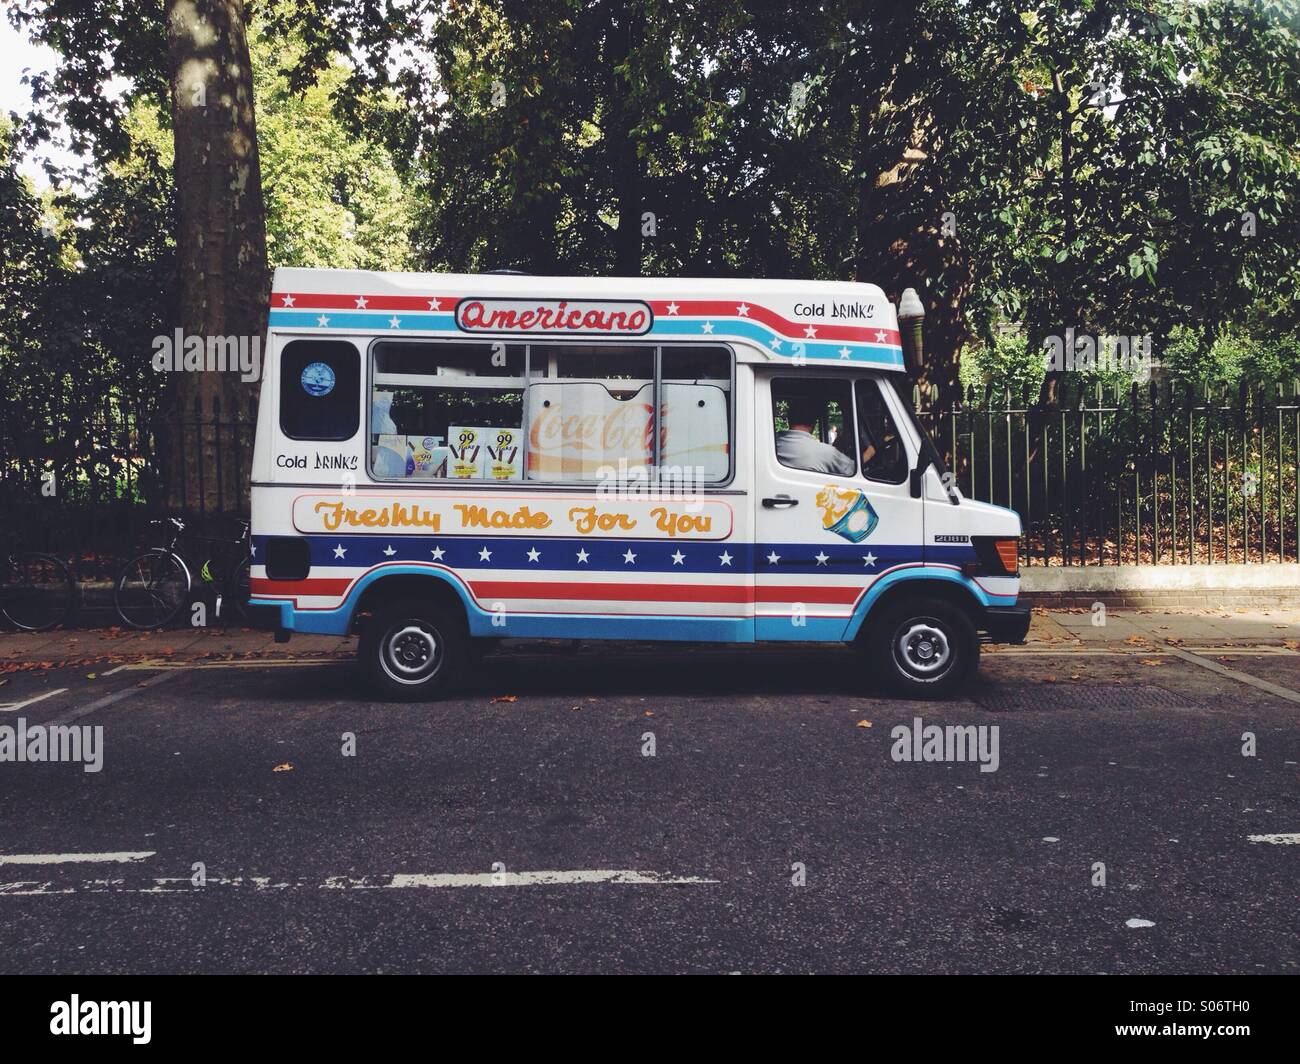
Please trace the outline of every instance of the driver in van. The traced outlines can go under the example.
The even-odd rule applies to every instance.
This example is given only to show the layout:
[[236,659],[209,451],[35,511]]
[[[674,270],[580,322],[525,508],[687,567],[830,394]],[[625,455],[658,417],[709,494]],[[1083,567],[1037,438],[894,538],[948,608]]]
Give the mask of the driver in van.
[[842,476],[852,476],[856,470],[854,460],[832,445],[819,440],[811,433],[818,416],[816,403],[806,399],[790,399],[787,418],[790,427],[776,435],[776,451],[778,459],[782,464],[793,468]]

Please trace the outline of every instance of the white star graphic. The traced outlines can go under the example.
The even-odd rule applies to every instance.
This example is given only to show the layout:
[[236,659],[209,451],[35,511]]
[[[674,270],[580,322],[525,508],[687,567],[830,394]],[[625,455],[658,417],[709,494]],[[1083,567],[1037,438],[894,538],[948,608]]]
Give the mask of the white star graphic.
[[440,547],[436,547],[430,553],[434,561],[441,561],[445,553],[444,549]]
[[491,552],[487,547],[483,547],[479,553],[479,559],[483,561],[490,561],[491,556]]
[[706,322],[702,324],[702,331],[707,334],[711,334],[713,332],[714,326],[712,322]]
[[850,358],[851,353],[850,349],[846,347],[842,347],[838,353],[841,359],[846,360]]
[[358,296],[356,302],[356,309],[366,309],[369,301],[363,296]]
[[743,317],[747,317],[749,313],[750,307],[746,304],[743,303],[737,306],[737,314]]
[[719,556],[721,565],[726,566],[730,566],[732,561],[732,556],[726,550]]
[[250,556],[255,558],[256,554],[256,544],[251,544],[250,547]]
[[778,563],[781,557],[773,550],[767,557],[767,560],[770,565],[774,565]]
[[318,319],[318,325],[321,327],[327,327],[329,324],[329,318],[325,315],[321,314]]
[[295,306],[295,297],[290,294],[283,294],[283,306],[291,308]]
[[634,564],[636,559],[636,554],[629,549],[623,557],[626,564]]
[[888,333],[882,330],[878,330],[875,335],[877,343],[882,343],[886,341],[888,337]]
[[585,563],[588,561],[589,555],[583,548],[576,555],[578,563]]
[[432,311],[438,311],[440,308],[440,301],[436,298],[431,298],[428,302],[429,309]]
[[804,332],[807,338],[816,338],[816,328],[810,325],[805,328]]
[[874,565],[877,560],[876,556],[870,552],[864,556],[864,565],[869,567]]
[[818,565],[825,565],[829,557],[823,552],[819,552],[815,557]]
[[684,564],[684,555],[679,550],[671,556],[675,565],[680,565]]
[[773,339],[769,341],[769,345],[774,351],[780,349],[781,343],[780,339],[774,337]]
[[395,549],[391,547],[391,544],[388,544],[382,553],[387,557],[391,557],[396,554]]
[[401,323],[398,317],[395,316],[391,318],[389,323],[391,328],[395,329],[399,328]]
[[340,544],[333,549],[334,558],[343,559],[347,550]]
[[538,562],[540,558],[540,552],[533,548],[532,548],[526,553],[530,562]]
[[677,315],[680,306],[674,302],[670,302],[667,306],[668,315]]

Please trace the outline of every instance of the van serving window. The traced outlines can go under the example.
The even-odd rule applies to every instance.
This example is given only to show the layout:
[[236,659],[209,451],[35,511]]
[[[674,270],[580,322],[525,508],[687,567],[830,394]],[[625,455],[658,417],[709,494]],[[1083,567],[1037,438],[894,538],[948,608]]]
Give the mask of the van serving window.
[[338,441],[352,439],[360,425],[361,367],[360,351],[348,341],[316,340],[293,340],[286,345],[280,355],[280,423],[282,432],[289,438],[297,440]]
[[732,354],[724,347],[542,343],[377,341],[372,347],[371,470],[377,479],[410,478],[588,483],[623,477],[648,482],[657,467],[660,483],[724,483],[730,476]]
[[452,343],[383,341],[373,344],[374,369],[372,386],[370,434],[372,473],[378,478],[452,479],[505,481],[522,479],[523,461],[522,418],[526,362],[525,346],[500,342]]

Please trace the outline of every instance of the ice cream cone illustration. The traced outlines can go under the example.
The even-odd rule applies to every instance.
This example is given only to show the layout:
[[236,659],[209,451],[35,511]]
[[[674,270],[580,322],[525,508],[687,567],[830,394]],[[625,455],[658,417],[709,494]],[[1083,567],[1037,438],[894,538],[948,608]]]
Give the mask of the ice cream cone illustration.
[[817,494],[816,503],[822,510],[823,527],[854,543],[860,542],[869,536],[878,523],[878,516],[867,498],[861,491],[841,488],[829,483]]

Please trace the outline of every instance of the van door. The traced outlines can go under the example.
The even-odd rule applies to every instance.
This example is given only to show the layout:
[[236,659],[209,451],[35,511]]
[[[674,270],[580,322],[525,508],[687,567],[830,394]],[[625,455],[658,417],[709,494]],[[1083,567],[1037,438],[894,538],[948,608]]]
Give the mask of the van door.
[[757,375],[755,394],[755,593],[756,637],[761,640],[841,640],[857,605],[874,582],[898,567],[921,564],[924,507],[909,495],[908,478],[915,443],[900,428],[879,380],[873,376],[773,370]]

